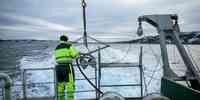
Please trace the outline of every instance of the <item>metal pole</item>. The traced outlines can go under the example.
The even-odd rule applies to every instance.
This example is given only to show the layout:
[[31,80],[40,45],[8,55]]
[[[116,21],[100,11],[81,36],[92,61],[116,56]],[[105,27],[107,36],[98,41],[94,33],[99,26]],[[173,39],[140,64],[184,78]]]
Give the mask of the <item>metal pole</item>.
[[24,69],[23,72],[23,94],[24,100],[27,100],[26,93],[26,75],[25,75],[26,73],[26,69]]
[[55,100],[57,100],[58,96],[57,92],[58,94],[57,85],[56,72],[55,68],[53,69],[54,73],[54,86],[55,96]]
[[[99,46],[98,48],[98,63],[97,61],[98,67],[98,89],[100,89],[100,85],[101,77],[101,55],[99,47],[100,48]],[[98,93],[98,98],[100,98],[100,93]]]
[[[95,85],[97,86],[98,85],[98,81],[96,80],[98,80],[97,73],[97,65],[96,63],[95,72]],[[96,98],[98,98],[98,92],[96,90]]]
[[168,77],[167,70],[168,67],[169,69],[169,64],[167,50],[165,39],[165,35],[163,31],[160,31],[160,42],[161,52],[163,63],[163,67],[164,71],[163,69],[164,73],[163,71],[164,77]]
[[4,88],[2,88],[2,92],[3,100],[5,100],[4,93],[5,89],[4,91]]
[[11,100],[12,96],[11,98],[11,89],[12,81],[10,77],[8,77],[10,76],[4,73],[0,73],[0,78],[2,78],[5,82],[5,87],[4,85],[5,93],[5,100]]
[[2,100],[5,100],[4,95],[4,88],[2,87],[0,87],[1,89],[1,93],[0,98],[2,95]]
[[141,92],[141,98],[143,98],[143,77],[142,79],[143,75],[143,65],[142,67],[143,63],[142,61],[143,57],[143,46],[141,46],[140,49],[139,62],[140,74],[140,78]]
[[169,65],[168,56],[166,43],[165,39],[166,41],[165,36],[165,32],[163,31],[158,30],[158,31],[160,35],[159,34],[160,38],[160,43],[161,53],[163,64],[163,76],[166,77],[170,78],[175,77],[176,77],[176,75],[171,69]]

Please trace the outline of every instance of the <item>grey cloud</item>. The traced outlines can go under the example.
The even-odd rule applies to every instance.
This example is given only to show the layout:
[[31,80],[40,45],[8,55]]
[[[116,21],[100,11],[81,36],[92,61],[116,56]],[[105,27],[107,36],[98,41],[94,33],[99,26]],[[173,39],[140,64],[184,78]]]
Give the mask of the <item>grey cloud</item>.
[[[37,28],[41,27],[43,28],[52,31],[50,30],[55,31],[72,31],[76,29],[74,29],[70,27],[69,27],[59,24],[47,21],[47,20],[42,19],[33,17],[25,16],[8,15],[7,15],[4,16],[7,16],[8,19],[11,19],[16,22],[21,23],[23,23],[21,26],[25,25],[23,26],[29,25],[27,26],[39,27]],[[17,24],[19,25],[21,24]]]
[[[88,20],[87,24],[89,33],[95,33],[99,34],[104,33],[104,35],[107,33],[122,33],[125,35],[131,35],[135,33],[137,28],[137,17],[141,15],[148,14],[153,14],[176,13],[179,15],[181,26],[184,31],[188,31],[197,30],[200,22],[196,21],[200,18],[199,9],[200,4],[199,0],[138,0],[85,0],[88,2],[87,11],[87,16]],[[18,35],[20,31],[26,31],[19,28],[20,27],[25,27],[27,31],[29,28],[34,29],[28,34],[33,34],[29,36],[36,37],[35,33],[47,32],[50,37],[52,38],[53,31],[58,30],[64,30],[69,27],[75,29],[74,33],[80,33],[82,30],[82,14],[80,4],[80,0],[19,0],[1,0],[0,9],[0,18],[1,24],[0,32],[2,33],[7,27],[7,34],[14,33]],[[5,17],[1,17],[6,13],[13,15],[20,16],[25,16],[20,19],[16,19],[9,16]],[[147,25],[146,31],[151,32],[156,32],[153,28]],[[16,25],[20,30],[17,31],[19,32],[15,32],[14,27],[16,28]],[[37,38],[47,37],[41,35]],[[13,30],[11,31],[8,30],[9,26]],[[29,20],[27,22],[27,16]]]

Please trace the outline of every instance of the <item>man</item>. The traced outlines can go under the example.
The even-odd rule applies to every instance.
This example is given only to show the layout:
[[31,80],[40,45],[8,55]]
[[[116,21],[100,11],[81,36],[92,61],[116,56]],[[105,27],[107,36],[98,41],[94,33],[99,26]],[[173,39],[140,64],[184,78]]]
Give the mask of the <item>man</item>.
[[73,47],[71,43],[68,42],[68,37],[64,35],[63,35],[61,36],[60,37],[60,44],[56,47],[55,52],[55,56],[57,64],[56,69],[57,84],[57,88],[58,100],[65,100],[65,87],[67,87],[67,100],[74,100],[75,81],[74,70],[72,64],[73,59],[75,59],[79,58],[79,54],[77,50]]

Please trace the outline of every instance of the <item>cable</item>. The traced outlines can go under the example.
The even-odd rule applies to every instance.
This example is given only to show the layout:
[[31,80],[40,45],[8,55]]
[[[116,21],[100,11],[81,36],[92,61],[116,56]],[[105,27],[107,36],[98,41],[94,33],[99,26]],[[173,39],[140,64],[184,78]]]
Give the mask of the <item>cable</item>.
[[[150,75],[145,75],[145,76],[155,80],[160,80],[160,79],[153,77]],[[149,85],[148,83],[147,87]]]
[[103,94],[103,92],[94,85],[85,74],[81,68],[80,68],[77,58],[76,60],[77,66],[79,70],[84,77],[95,90],[101,94]]
[[112,61],[112,63],[117,62],[119,62],[125,59],[129,52],[132,47],[132,45],[133,44],[129,43],[128,49],[127,49],[125,54],[123,55],[124,56],[119,59],[115,61]]
[[124,59],[125,58],[126,58],[132,46],[131,43],[130,43],[128,48],[125,54],[124,55],[119,61],[123,61]]
[[189,55],[194,64],[197,71],[200,72],[200,70],[199,66],[198,66],[196,61],[195,61],[193,56],[192,55],[190,51],[190,47],[186,45],[185,45]]
[[[199,53],[200,51],[200,50],[192,48],[189,48],[193,51]],[[193,44],[192,46],[194,46]]]
[[[151,46],[149,46],[149,47],[152,52],[152,53],[154,56],[156,60],[157,64],[155,65],[155,69],[153,71],[151,75],[146,75],[144,76],[143,76],[145,88],[145,94],[148,95],[148,87],[151,83],[152,80],[159,80],[161,79],[154,78],[154,76],[157,71],[163,69],[161,68],[157,69],[159,66],[161,62],[159,56],[156,54]],[[146,80],[146,79],[145,76],[148,77],[150,77],[150,79],[147,83]],[[145,73],[143,70],[143,75]]]
[[154,51],[152,47],[150,46],[149,46],[151,51],[152,51],[153,54],[157,62],[157,63],[153,72],[151,76],[149,77],[151,78],[148,83],[147,85],[150,85],[151,81],[152,81],[154,76],[157,71],[157,69],[159,66],[161,62],[160,63],[160,59]]
[[[150,85],[152,80],[154,79],[154,80],[159,80],[159,79],[154,78],[154,76],[157,71],[157,69],[161,63],[160,57],[154,52],[153,48],[151,47],[151,45],[148,45],[154,57],[155,57],[157,64],[155,65],[155,69],[153,71],[152,75],[146,75],[147,77],[150,77],[150,79],[149,82],[146,82],[146,80],[145,77],[143,77],[144,78],[144,85],[145,85],[145,93],[147,97],[149,93],[148,92],[148,86]],[[145,37],[145,34],[144,34],[144,37]],[[163,68],[160,68],[159,70]],[[144,74],[144,71],[143,71],[143,74]],[[148,84],[147,84],[148,83]],[[153,93],[153,92],[152,93]],[[150,94],[151,94],[151,93]]]
[[143,75],[144,85],[145,90],[144,94],[147,94],[148,93],[147,82],[146,84],[146,79],[144,75],[144,71],[141,73],[143,74],[142,77]]

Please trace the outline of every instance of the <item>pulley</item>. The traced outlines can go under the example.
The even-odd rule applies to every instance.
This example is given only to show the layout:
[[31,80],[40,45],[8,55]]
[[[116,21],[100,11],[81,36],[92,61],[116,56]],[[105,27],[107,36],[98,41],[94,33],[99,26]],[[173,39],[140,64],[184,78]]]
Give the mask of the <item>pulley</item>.
[[139,25],[137,30],[137,34],[138,36],[142,36],[143,34],[142,22],[139,21]]

